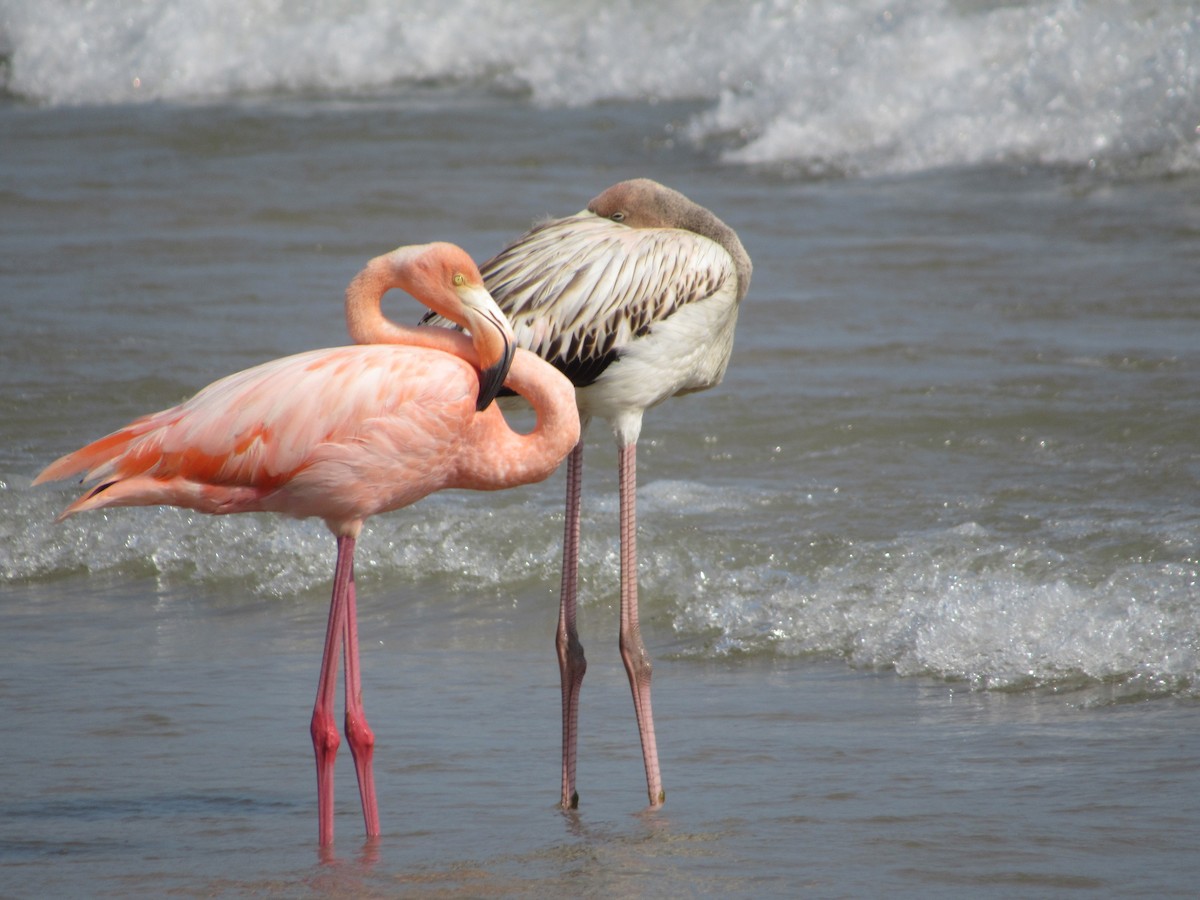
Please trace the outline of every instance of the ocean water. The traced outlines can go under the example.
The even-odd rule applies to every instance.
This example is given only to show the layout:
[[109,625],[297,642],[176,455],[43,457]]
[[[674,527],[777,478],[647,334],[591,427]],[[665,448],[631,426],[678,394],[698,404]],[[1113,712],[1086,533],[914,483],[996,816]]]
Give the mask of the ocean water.
[[[1200,757],[1200,7],[1186,3],[578,3],[384,2],[84,4],[0,2],[0,712],[7,790],[0,804],[0,896],[284,893],[307,896],[959,896],[1194,895]],[[611,182],[643,174],[682,190],[736,227],[756,266],[725,384],[648,413],[639,452],[640,580],[668,805],[646,814],[633,715],[616,652],[616,455],[600,422],[590,432],[585,478],[582,635],[591,663],[583,694],[579,814],[557,813],[558,678],[553,651],[563,480],[496,495],[448,493],[369,523],[358,559],[367,709],[377,733],[383,839],[364,845],[348,759],[342,758],[336,849],[317,851],[309,725],[334,549],[321,524],[256,516],[212,518],[174,509],[114,510],[52,523],[74,487],[30,485],[44,464],[140,414],[173,404],[220,376],[293,351],[345,343],[341,291],[367,258],[406,243],[453,239],[482,261],[541,216],[574,212]],[[419,305],[396,294],[390,314],[415,322]]]

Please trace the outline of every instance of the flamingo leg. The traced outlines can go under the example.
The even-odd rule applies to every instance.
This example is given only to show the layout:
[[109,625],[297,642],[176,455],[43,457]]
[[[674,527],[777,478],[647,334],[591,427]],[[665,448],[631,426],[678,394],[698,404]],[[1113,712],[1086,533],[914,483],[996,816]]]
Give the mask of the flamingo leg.
[[316,698],[310,728],[316,761],[318,796],[319,842],[323,847],[333,842],[334,767],[340,740],[334,717],[334,710],[338,660],[345,628],[347,591],[352,581],[355,538],[341,535],[337,539],[337,556],[327,629]]
[[630,682],[644,758],[650,807],[655,808],[663,804],[665,796],[660,773],[651,705],[651,663],[642,641],[638,614],[636,527],[636,442],[618,448],[621,573],[619,647]]
[[356,591],[351,561],[351,573],[348,581],[345,600],[346,613],[344,618],[345,638],[344,652],[346,677],[345,684],[345,732],[355,766],[367,837],[376,837],[380,834],[379,817],[373,777],[373,756],[375,737],[367,721],[363,704],[356,607]]
[[583,442],[582,437],[568,457],[567,486],[560,610],[556,639],[556,646],[560,669],[563,725],[562,736],[562,792],[560,804],[563,809],[578,808],[579,798],[575,785],[579,695],[587,666],[583,647],[579,640],[576,623],[583,456]]

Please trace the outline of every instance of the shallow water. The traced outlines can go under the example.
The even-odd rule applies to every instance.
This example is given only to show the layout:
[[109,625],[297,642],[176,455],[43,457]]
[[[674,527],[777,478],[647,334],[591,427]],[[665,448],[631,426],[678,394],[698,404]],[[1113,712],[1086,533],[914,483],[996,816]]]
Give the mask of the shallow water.
[[[850,108],[824,110],[846,138],[832,150],[787,127],[810,94],[763,73],[771,91],[701,85],[695,92],[625,83],[614,75],[564,101],[534,67],[429,74],[424,83],[358,80],[229,88],[214,72],[236,70],[237,45],[151,104],[95,93],[117,69],[111,57],[82,55],[54,90],[38,91],[27,67],[53,51],[1,6],[12,96],[0,110],[0,434],[0,698],[8,791],[0,804],[0,894],[192,894],[861,896],[874,894],[1192,896],[1198,872],[1191,850],[1200,775],[1199,355],[1195,304],[1200,212],[1192,107],[1154,107],[1112,86],[1041,117],[1060,65],[1096,66],[1104,55],[1045,43],[1050,21],[1100,33],[1093,7],[1012,5],[989,13],[935,4],[889,36],[877,14],[857,30],[898,53],[853,56],[866,83],[908,72],[908,53],[936,34],[1040,43],[1042,56],[1024,59],[1029,109],[1004,107],[1008,129],[954,150],[912,124],[888,154],[862,152]],[[610,182],[637,174],[659,178],[715,210],[738,230],[756,265],[729,374],[721,388],[652,410],[638,451],[644,631],[655,662],[655,707],[669,804],[647,815],[634,724],[615,646],[616,527],[615,454],[598,422],[588,443],[581,625],[591,664],[583,696],[579,815],[557,813],[558,697],[552,644],[561,522],[562,473],[541,486],[495,495],[445,494],[371,523],[359,548],[367,712],[376,730],[384,838],[364,847],[349,761],[341,761],[336,851],[318,853],[308,725],[332,565],[332,540],[319,524],[253,516],[213,519],[177,510],[116,510],[51,524],[74,488],[29,485],[52,458],[228,373],[286,353],[344,342],[340,292],[367,258],[401,244],[450,238],[482,260],[541,215],[574,211]],[[1150,82],[1177,92],[1196,75],[1184,8],[1170,5],[1109,35],[1138,58]],[[1161,146],[1094,153],[1073,143],[1107,97]],[[723,25],[742,68],[764,50],[716,13],[696,38],[699,55]],[[832,42],[856,24],[832,15],[802,24]],[[620,34],[597,25],[581,45],[599,54]],[[937,72],[923,71],[912,90],[939,98]],[[184,50],[159,28],[139,47]],[[415,321],[417,305],[397,295],[391,314]],[[422,23],[430,41],[459,8]],[[982,109],[990,95],[978,84],[963,108]],[[548,12],[547,34],[575,34]]]
[[22,737],[6,750],[13,778],[4,804],[3,881],[7,895],[249,894],[402,896],[552,895],[566,891],[583,896],[858,896],[875,893],[1051,896],[1085,890],[1111,895],[1187,896],[1196,872],[1190,842],[1196,815],[1197,712],[1185,701],[1089,705],[1053,692],[979,692],[933,680],[856,672],[841,664],[789,659],[662,660],[656,672],[656,704],[670,799],[661,812],[638,813],[644,785],[624,678],[609,641],[593,636],[581,740],[581,810],[569,816],[556,811],[557,692],[547,609],[512,612],[507,602],[477,592],[452,611],[366,584],[362,621],[369,710],[379,738],[377,765],[384,835],[364,846],[350,765],[341,761],[337,845],[328,855],[317,851],[307,719],[323,612],[318,601],[247,603],[242,597],[204,588],[165,589],[152,580],[100,577],[86,591],[31,588],[22,619],[6,608],[6,634],[20,629],[27,652],[5,656],[6,706]]

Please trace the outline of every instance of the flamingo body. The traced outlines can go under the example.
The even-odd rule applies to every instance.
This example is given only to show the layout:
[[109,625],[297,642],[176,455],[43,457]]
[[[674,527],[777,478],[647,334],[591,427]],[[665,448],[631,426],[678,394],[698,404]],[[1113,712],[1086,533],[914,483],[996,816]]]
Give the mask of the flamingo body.
[[[270,362],[221,379],[182,404],[142,418],[54,462],[39,475],[35,483],[84,473],[84,481],[97,483],[59,517],[108,506],[174,505],[214,514],[263,511],[323,519],[337,537],[337,557],[327,633],[311,727],[317,770],[320,843],[333,841],[333,765],[340,739],[333,718],[338,663],[344,646],[346,735],[354,758],[367,834],[380,834],[372,766],[374,739],[363,712],[352,560],[356,541],[366,517],[406,506],[435,491],[453,487],[493,491],[545,479],[578,441],[580,426],[570,382],[527,350],[512,352],[510,327],[483,287],[480,273],[464,251],[446,243],[399,249],[372,260],[347,289],[347,322],[353,338],[386,342],[312,351]],[[386,321],[379,309],[384,291],[399,286],[471,331],[471,339],[442,330],[405,328]],[[492,399],[503,380],[537,411],[537,424],[527,435],[512,432]]]
[[389,345],[367,345],[312,351],[269,362],[219,380],[179,406],[144,417],[49,466],[38,480],[50,480],[85,471],[85,481],[101,484],[70,505],[61,516],[109,506],[174,505],[212,514],[263,512],[324,519],[337,534],[369,517],[409,505],[429,494],[445,488],[494,489],[542,480],[558,466],[552,459],[512,475],[502,466],[502,454],[471,454],[469,447],[475,435],[485,433],[500,413],[494,408],[477,413],[477,373],[466,361],[437,350]]
[[[594,415],[608,421],[618,446],[621,575],[619,644],[634,700],[651,808],[664,802],[650,698],[651,664],[641,637],[638,613],[636,529],[636,449],[644,412],[671,397],[709,388],[721,382],[730,359],[739,306],[750,285],[752,262],[734,231],[713,214],[676,191],[648,179],[634,179],[611,186],[591,201],[582,212],[538,225],[481,266],[486,285],[513,324],[517,344],[538,353],[572,380],[584,429]],[[578,701],[586,664],[576,625],[583,452],[582,441],[569,455],[559,624],[556,639],[562,686],[563,726],[562,807],[573,808],[579,803],[575,786]]]
[[586,211],[538,226],[481,267],[488,288],[511,321],[518,345],[537,353],[569,377],[576,386],[578,407],[585,418],[598,417],[610,423],[620,444],[637,441],[642,412],[676,395],[707,389],[721,382],[731,353],[740,300],[745,291],[746,279],[739,279],[734,257],[713,239],[679,227],[635,227]]
[[438,461],[452,457],[460,434],[468,430],[475,413],[477,378],[467,362],[438,351],[382,345],[313,351],[270,362],[216,381],[179,406],[144,417],[49,467],[41,477],[51,479],[86,470],[85,481],[101,483],[66,509],[63,516],[111,505],[176,505],[214,514],[262,511],[302,517],[319,516],[342,530],[347,523],[408,505],[428,494],[453,484],[455,472]]

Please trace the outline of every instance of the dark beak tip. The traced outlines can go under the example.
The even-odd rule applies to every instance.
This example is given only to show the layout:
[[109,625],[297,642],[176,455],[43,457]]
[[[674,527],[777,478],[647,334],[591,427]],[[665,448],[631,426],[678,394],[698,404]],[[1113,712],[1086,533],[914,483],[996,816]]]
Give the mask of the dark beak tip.
[[511,343],[506,341],[504,355],[495,365],[480,371],[479,379],[480,383],[476,409],[481,412],[494,400],[502,388],[509,371],[515,352],[515,346]]

